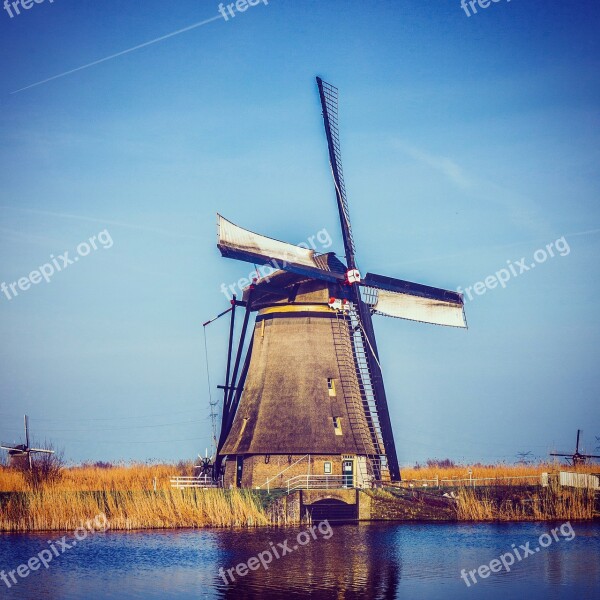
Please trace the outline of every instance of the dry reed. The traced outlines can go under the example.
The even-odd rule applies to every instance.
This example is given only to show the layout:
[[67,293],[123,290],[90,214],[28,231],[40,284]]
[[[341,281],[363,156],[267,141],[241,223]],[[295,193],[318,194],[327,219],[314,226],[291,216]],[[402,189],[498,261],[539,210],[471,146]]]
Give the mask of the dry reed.
[[197,489],[145,491],[66,492],[53,487],[39,491],[9,494],[3,503],[0,513],[0,531],[72,530],[100,514],[105,514],[110,529],[117,530],[176,528],[229,527],[267,525],[269,521],[264,510],[251,492],[243,490]]
[[505,498],[500,498],[491,494],[489,489],[479,493],[473,488],[460,488],[458,492],[457,507],[457,518],[462,521],[533,521],[556,520],[588,520],[594,517],[595,496],[593,491],[584,489],[570,488],[564,488],[556,484],[526,493],[508,494]]
[[60,482],[33,490],[28,487],[21,473],[15,470],[0,467],[0,531],[70,530],[101,513],[106,515],[111,529],[132,529],[206,527],[226,527],[268,525],[269,521],[255,494],[246,490],[198,489],[172,489],[169,478],[183,473],[172,465],[136,465],[105,468],[88,466],[64,468]]
[[[60,482],[32,491],[19,471],[0,466],[0,531],[72,530],[101,513],[106,514],[111,529],[129,529],[257,526],[288,522],[286,504],[279,502],[267,508],[262,506],[256,493],[250,490],[194,489],[179,490],[171,488],[170,477],[189,473],[185,469],[171,465],[134,464],[107,468],[88,466],[64,468]],[[502,495],[481,492],[472,488],[459,487],[458,519],[473,521],[509,521],[563,519],[589,519],[594,517],[594,495],[584,490],[561,489],[555,486],[533,490],[517,487],[524,482],[505,478],[524,476],[538,476],[544,471],[556,470],[556,465],[511,466],[507,465],[471,466],[473,478],[493,478],[498,482],[509,482],[514,492]],[[402,469],[403,480],[443,479],[448,480],[468,478],[468,467],[428,467],[415,470]],[[596,466],[577,469],[583,472],[598,471]]]
[[[122,491],[126,490],[145,491],[153,490],[156,481],[156,490],[170,489],[170,478],[177,475],[192,475],[190,471],[182,472],[180,468],[173,465],[163,464],[154,465],[140,464],[133,464],[128,466],[117,466],[105,468],[90,466],[80,466],[64,468],[61,472],[61,480],[54,486],[63,491]],[[23,476],[19,471],[0,467],[0,492],[30,491],[30,489]]]
[[[509,465],[505,464],[487,465],[459,465],[451,467],[426,466],[417,468],[411,467],[402,468],[401,473],[403,482],[407,484],[413,481],[417,482],[426,481],[444,480],[445,485],[451,484],[452,480],[456,480],[458,485],[464,485],[461,481],[467,480],[471,477],[475,479],[487,479],[490,486],[495,484],[516,486],[523,485],[530,485],[538,480],[542,472],[556,472],[560,470],[567,470],[572,471],[574,467],[570,467],[556,463],[542,463],[529,465]],[[597,473],[600,468],[597,464],[591,465],[578,466],[577,471],[583,473]],[[527,477],[530,479],[513,479],[511,478]]]

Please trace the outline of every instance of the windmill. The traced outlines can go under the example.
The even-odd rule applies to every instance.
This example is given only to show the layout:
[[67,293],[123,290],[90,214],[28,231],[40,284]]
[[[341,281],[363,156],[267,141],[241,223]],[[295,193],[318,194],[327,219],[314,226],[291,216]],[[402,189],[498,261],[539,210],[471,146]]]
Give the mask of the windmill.
[[25,444],[14,445],[2,444],[0,448],[7,450],[11,464],[22,464],[25,460],[25,466],[31,470],[33,466],[32,454],[39,453],[54,454],[53,450],[46,449],[30,448],[30,442],[28,416],[24,415],[25,440]]
[[200,478],[213,478],[213,470],[214,466],[213,461],[213,457],[208,457],[208,448],[205,452],[205,457],[202,457],[199,453],[198,457],[200,460],[200,464],[195,466],[194,468],[199,470],[197,477]]
[[[244,291],[242,301],[233,296],[232,307],[218,316],[231,313],[226,375],[222,415],[215,467],[218,474],[225,459],[225,484],[248,487],[262,483],[267,476],[289,469],[288,476],[307,467],[302,458],[308,456],[308,473],[342,474],[348,486],[368,485],[368,481],[400,481],[400,473],[372,317],[375,314],[447,326],[466,328],[463,299],[459,293],[371,273],[362,276],[358,270],[343,173],[338,125],[338,89],[317,77],[318,88],[345,254],[343,262],[332,253],[323,254],[248,231],[218,215],[218,247],[223,257],[254,263],[258,276]],[[233,333],[237,306],[245,309],[237,351],[233,357]],[[258,312],[243,363],[242,356],[251,312]]]
[[579,446],[580,436],[581,430],[577,429],[576,448],[574,454],[564,453],[550,453],[550,456],[563,457],[571,461],[571,464],[575,467],[579,465],[584,465],[591,459],[599,459],[600,455],[593,455],[581,453],[579,450]]

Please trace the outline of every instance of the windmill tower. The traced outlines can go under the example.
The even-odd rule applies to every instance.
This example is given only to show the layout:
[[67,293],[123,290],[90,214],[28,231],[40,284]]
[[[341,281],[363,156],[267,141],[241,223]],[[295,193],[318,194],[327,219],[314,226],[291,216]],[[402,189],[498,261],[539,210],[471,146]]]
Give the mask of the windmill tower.
[[[232,299],[231,316],[228,358],[223,407],[215,468],[216,474],[223,472],[225,486],[257,487],[282,473],[288,479],[297,474],[340,477],[345,487],[364,487],[375,481],[400,481],[400,472],[371,315],[376,314],[447,326],[466,327],[462,295],[454,292],[369,273],[362,277],[357,266],[342,167],[338,126],[338,89],[317,78],[333,181],[345,252],[344,263],[332,253],[322,254],[247,231],[218,215],[218,247],[222,256],[263,266],[262,276],[245,289],[242,300]],[[241,335],[232,368],[234,323],[237,306],[245,309]],[[257,313],[243,362],[242,358],[250,315]]]
[[2,444],[0,448],[8,451],[10,465],[15,467],[33,469],[33,463],[32,454],[39,453],[54,454],[54,450],[30,448],[29,426],[27,414],[24,417],[25,439],[25,444],[14,445]]
[[576,467],[580,465],[585,465],[590,460],[596,459],[600,459],[600,455],[594,455],[582,453],[579,450],[579,445],[581,430],[578,429],[577,432],[576,444],[576,448],[574,453],[550,453],[550,456],[563,457],[570,461],[573,467]]

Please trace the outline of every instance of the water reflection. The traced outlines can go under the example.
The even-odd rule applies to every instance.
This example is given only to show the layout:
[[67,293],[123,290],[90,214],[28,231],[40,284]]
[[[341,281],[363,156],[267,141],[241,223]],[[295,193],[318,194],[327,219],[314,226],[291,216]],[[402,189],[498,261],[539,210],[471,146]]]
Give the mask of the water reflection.
[[[346,525],[333,527],[333,534],[330,539],[318,538],[292,552],[273,561],[267,571],[261,566],[241,578],[234,571],[235,582],[226,585],[220,577],[217,586],[220,598],[232,598],[264,599],[267,590],[270,598],[306,597],[309,591],[323,599],[394,598],[401,578],[401,563],[397,548],[392,545],[392,537],[385,543],[386,529],[360,525]],[[232,536],[223,536],[220,540],[223,546],[223,557],[227,562],[228,569],[269,548],[269,542],[275,540],[283,544],[288,539],[290,548],[294,546],[298,529],[272,531],[267,534],[254,536],[250,544],[245,544],[242,552],[235,551]]]
[[[200,530],[141,532],[110,532],[93,536],[54,560],[49,567],[31,574],[10,589],[0,582],[0,597],[24,599],[74,600],[114,598],[156,600],[170,598],[181,600],[204,598],[248,599],[295,598],[351,599],[424,598],[434,600],[474,599],[503,600],[526,597],[531,599],[596,598],[600,587],[600,527],[592,523],[573,524],[577,536],[570,542],[562,540],[517,564],[508,572],[496,573],[468,588],[460,577],[460,569],[475,569],[510,550],[511,545],[532,542],[556,525],[543,524],[400,524],[351,525],[334,527],[331,539],[318,538],[270,563],[266,571],[261,567],[241,577],[234,571],[234,581],[227,585],[219,575],[219,568],[230,569],[287,540],[290,549],[296,544],[299,528],[263,529],[244,531]],[[46,540],[61,537],[56,535],[0,535],[0,570],[15,569],[48,545]]]

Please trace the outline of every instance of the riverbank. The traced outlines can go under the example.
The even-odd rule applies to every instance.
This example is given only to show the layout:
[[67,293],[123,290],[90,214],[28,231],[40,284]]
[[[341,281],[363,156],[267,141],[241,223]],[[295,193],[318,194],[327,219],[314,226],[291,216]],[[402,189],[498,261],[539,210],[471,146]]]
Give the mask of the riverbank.
[[51,488],[32,492],[0,493],[0,531],[24,532],[29,531],[73,530],[99,515],[104,515],[111,530],[196,528],[209,527],[245,527],[269,525],[271,521],[257,494],[247,490],[198,489],[147,491],[118,491],[114,490],[73,492]]
[[[292,525],[299,524],[304,518],[299,509],[290,512],[290,503],[295,502],[295,497],[277,491],[270,494],[254,490],[190,489],[185,490],[72,492],[48,489],[32,492],[0,493],[0,532],[63,531],[73,530],[102,514],[111,530],[202,528],[229,528]],[[436,521],[499,522],[593,520],[595,513],[594,493],[583,490],[546,488],[509,490],[499,488],[478,490],[458,489],[456,500],[429,493],[394,489],[361,491],[358,495],[361,519],[379,521]]]
[[[304,510],[287,510],[293,501],[283,491],[203,489],[172,489],[169,482],[171,475],[186,474],[185,469],[167,465],[137,465],[107,468],[79,467],[65,469],[59,482],[32,490],[28,488],[19,472],[0,467],[0,532],[70,531],[99,515],[105,515],[112,530],[197,528],[211,527],[224,528],[274,526],[298,524],[305,516]],[[476,522],[505,521],[592,520],[598,513],[598,503],[593,491],[548,486],[515,484],[481,487],[456,487],[438,490],[399,488],[363,491],[359,503],[369,508],[356,513],[366,520],[433,521],[469,521]]]

